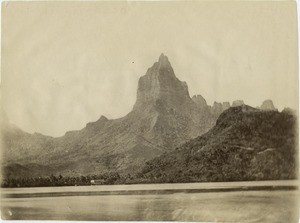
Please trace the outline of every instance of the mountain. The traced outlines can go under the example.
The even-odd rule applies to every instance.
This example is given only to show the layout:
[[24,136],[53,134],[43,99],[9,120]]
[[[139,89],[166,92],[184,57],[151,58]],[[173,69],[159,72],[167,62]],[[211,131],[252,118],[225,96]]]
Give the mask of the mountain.
[[[39,154],[45,154],[50,153],[53,147],[53,138],[48,136],[43,135],[38,133],[30,134],[23,131],[16,126],[10,123],[7,119],[3,119],[3,115],[2,115],[0,123],[1,132],[0,136],[1,148],[1,154],[0,158],[3,169],[3,173],[7,176],[29,176],[32,172],[44,174],[46,169],[51,172],[51,168],[46,166],[40,165],[35,164],[35,160],[39,160]],[[20,162],[27,165],[25,166],[19,164]],[[26,162],[22,162],[23,159]]]
[[[161,54],[158,60],[147,71],[145,75],[140,77],[138,84],[136,101],[131,112],[119,119],[109,119],[103,116],[94,122],[87,123],[86,127],[80,130],[66,132],[64,136],[55,138],[36,133],[32,134],[27,133],[6,121],[1,126],[1,138],[3,155],[1,162],[5,176],[36,176],[53,174],[72,175],[80,175],[104,173],[111,171],[123,173],[132,173],[140,170],[145,162],[172,150],[187,141],[203,134],[213,127],[220,114],[231,107],[229,102],[220,103],[216,102],[211,106],[207,105],[206,100],[200,95],[190,97],[186,83],[179,80],[176,76],[169,60],[165,55]],[[243,103],[242,101],[233,102],[233,106]]]
[[[29,134],[19,129],[11,131],[11,126],[2,127],[3,145],[4,151],[3,162],[4,170],[8,170],[10,175],[16,175],[18,167],[23,173],[26,169],[28,175],[36,175],[41,174],[41,169],[48,170],[45,174],[49,172],[58,173],[66,175],[75,175],[99,173],[110,171],[130,172],[135,171],[146,161],[174,148],[184,142],[206,132],[216,123],[216,113],[212,114],[208,108],[201,109],[189,95],[187,84],[176,77],[173,69],[167,57],[162,53],[158,60],[147,70],[146,74],[139,79],[137,93],[137,99],[131,112],[124,117],[112,120],[102,116],[95,122],[88,123],[82,130],[68,132],[62,137],[54,138],[37,134]],[[39,170],[31,167],[39,166]]]
[[204,96],[198,95],[194,95],[192,98],[193,101],[195,102],[199,109],[204,110],[202,109],[207,109],[208,106],[206,100],[202,97]]
[[234,102],[233,100],[232,107],[234,107],[244,105],[244,101],[242,100],[235,100]]
[[230,108],[221,114],[218,119],[215,126],[205,134],[187,142],[173,151],[166,153],[147,162],[146,165],[139,175],[146,182],[192,182],[215,181],[233,181],[256,180],[272,180],[295,179],[297,176],[297,131],[296,116],[289,112],[285,111],[281,112],[270,110],[264,111],[245,105]]
[[276,110],[276,109],[272,101],[273,100],[265,100],[260,107],[260,109],[265,110]]

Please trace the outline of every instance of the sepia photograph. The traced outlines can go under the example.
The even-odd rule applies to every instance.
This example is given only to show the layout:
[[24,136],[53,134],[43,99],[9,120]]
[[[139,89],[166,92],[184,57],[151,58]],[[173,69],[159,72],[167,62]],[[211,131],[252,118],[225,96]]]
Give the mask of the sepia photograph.
[[141,221],[277,223],[297,223],[299,219],[299,205],[298,178],[299,174],[298,129],[298,41],[297,6],[296,1],[4,1],[1,6],[1,43],[0,146],[1,220],[109,221]]

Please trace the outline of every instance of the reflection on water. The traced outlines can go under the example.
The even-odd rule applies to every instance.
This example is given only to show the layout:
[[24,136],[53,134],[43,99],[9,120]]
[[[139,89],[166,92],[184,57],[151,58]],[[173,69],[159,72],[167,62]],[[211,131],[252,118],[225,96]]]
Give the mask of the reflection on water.
[[24,219],[72,220],[132,220],[153,221],[157,220],[162,221],[203,221],[218,222],[216,221],[231,222],[297,222],[297,202],[298,190],[288,190],[286,191],[245,191],[223,192],[201,193],[182,193],[123,195],[77,196],[44,197],[26,198],[6,198],[2,199],[2,218],[9,219]]

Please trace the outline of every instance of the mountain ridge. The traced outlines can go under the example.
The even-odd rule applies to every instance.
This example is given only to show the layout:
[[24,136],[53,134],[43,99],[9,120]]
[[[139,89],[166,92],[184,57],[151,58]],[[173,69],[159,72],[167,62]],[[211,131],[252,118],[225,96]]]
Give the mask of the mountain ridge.
[[139,177],[144,183],[149,182],[155,183],[186,182],[238,181],[261,180],[278,180],[295,179],[298,177],[297,144],[297,119],[295,115],[285,111],[280,112],[272,110],[264,110],[256,109],[246,105],[242,105],[228,109],[220,115],[214,127],[206,133],[183,144],[175,150],[157,157],[147,162],[143,170],[139,173]]

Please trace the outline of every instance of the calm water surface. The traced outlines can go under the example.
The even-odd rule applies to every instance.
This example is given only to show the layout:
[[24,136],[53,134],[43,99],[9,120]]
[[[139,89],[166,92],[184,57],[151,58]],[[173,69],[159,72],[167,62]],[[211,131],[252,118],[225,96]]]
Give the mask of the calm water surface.
[[[246,182],[224,183],[170,184],[134,185],[94,186],[72,187],[23,188],[9,189],[2,189],[2,199],[1,206],[2,218],[7,219],[42,220],[116,220],[125,221],[129,220],[156,221],[180,221],[233,222],[276,222],[297,222],[298,215],[297,210],[298,190],[268,190],[246,191],[248,190],[225,192],[195,192],[195,189],[226,188],[242,188],[250,186],[275,185],[297,185],[296,181],[275,181],[271,182]],[[128,194],[114,194],[93,195],[97,192],[102,192],[105,191],[132,191]],[[8,195],[15,195],[30,194],[30,196],[21,198],[12,198]],[[160,191],[159,194],[148,192],[153,190]],[[40,197],[34,197],[35,194],[47,194]],[[64,196],[67,192],[72,192],[72,196]],[[142,191],[142,193],[135,194],[135,191]],[[185,192],[180,192],[182,188]],[[91,191],[91,195],[87,194]]]

